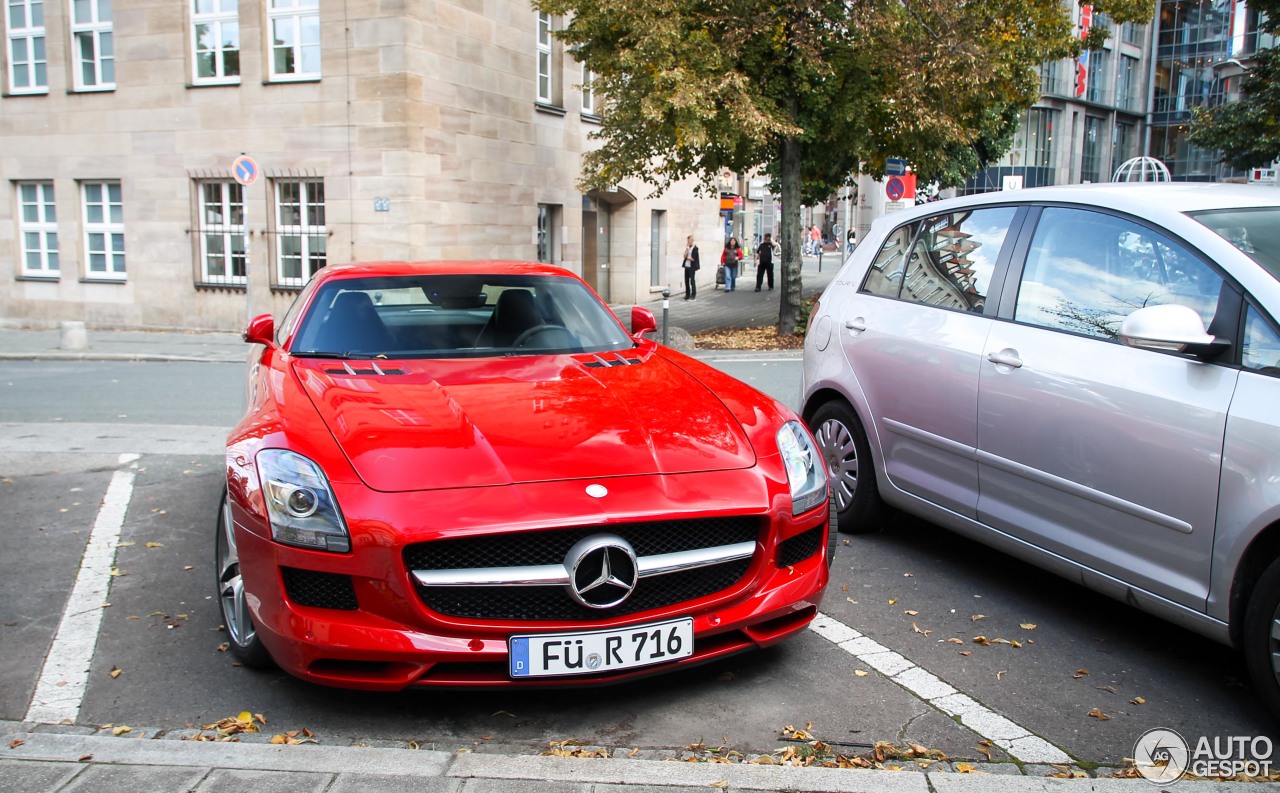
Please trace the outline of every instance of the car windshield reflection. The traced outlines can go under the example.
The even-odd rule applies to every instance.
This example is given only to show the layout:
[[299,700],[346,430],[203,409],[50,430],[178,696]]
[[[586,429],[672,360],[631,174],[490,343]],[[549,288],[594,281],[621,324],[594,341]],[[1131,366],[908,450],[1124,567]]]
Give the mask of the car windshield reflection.
[[290,352],[306,356],[414,358],[419,357],[483,357],[511,355],[601,353],[629,348],[635,343],[607,309],[588,289],[574,279],[551,276],[519,275],[492,276],[451,274],[358,278],[329,281],[317,292],[301,321]]

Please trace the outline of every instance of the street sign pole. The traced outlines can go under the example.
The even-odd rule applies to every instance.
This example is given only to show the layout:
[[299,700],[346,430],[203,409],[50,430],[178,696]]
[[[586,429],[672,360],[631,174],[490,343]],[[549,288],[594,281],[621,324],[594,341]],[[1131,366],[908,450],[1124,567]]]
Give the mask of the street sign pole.
[[[248,216],[248,187],[258,180],[260,169],[254,159],[243,154],[233,161],[232,167],[233,179],[245,188],[244,205],[244,215],[247,237],[249,223]],[[253,318],[251,292],[251,240],[246,238],[245,245],[244,269],[246,301],[246,323]]]

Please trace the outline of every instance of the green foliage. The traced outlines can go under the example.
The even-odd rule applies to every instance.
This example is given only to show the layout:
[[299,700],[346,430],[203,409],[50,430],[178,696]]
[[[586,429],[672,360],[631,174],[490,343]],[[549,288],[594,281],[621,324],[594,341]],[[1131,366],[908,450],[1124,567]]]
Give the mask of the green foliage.
[[[1082,43],[1062,0],[640,0],[532,0],[537,9],[569,21],[557,35],[595,75],[595,87],[602,100],[602,126],[592,137],[601,145],[584,155],[583,189],[608,187],[634,177],[661,191],[686,178],[697,178],[708,193],[723,170],[746,173],[762,167],[772,180],[772,191],[781,197],[782,290],[779,328],[791,328],[800,314],[798,207],[827,198],[857,172],[881,176],[889,156],[909,160],[921,180],[953,185],[1008,149],[1020,113],[1039,97],[1039,64],[1100,45],[1099,33]],[[1100,0],[1092,5],[1118,22],[1152,19],[1155,0]]]
[[[1221,152],[1221,161],[1239,169],[1268,166],[1280,157],[1280,50],[1274,48],[1259,50],[1241,84],[1240,100],[1208,108],[1194,108],[1190,141],[1200,147]],[[1261,29],[1272,34],[1280,33],[1280,0],[1251,0],[1250,6],[1265,12],[1267,21]]]

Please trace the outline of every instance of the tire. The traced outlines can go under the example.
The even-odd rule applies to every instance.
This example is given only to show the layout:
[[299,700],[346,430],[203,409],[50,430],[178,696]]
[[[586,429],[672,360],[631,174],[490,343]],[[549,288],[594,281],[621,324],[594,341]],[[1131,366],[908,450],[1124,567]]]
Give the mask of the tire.
[[256,669],[270,668],[273,664],[270,656],[257,634],[248,606],[241,575],[239,559],[230,512],[230,496],[224,488],[217,516],[215,544],[215,569],[218,601],[224,626],[228,636],[228,648],[234,657],[244,666]]
[[1280,720],[1280,560],[1274,560],[1257,580],[1246,609],[1242,637],[1242,648],[1254,690],[1273,718]]
[[853,534],[869,533],[880,529],[885,509],[877,489],[876,477],[865,432],[860,421],[852,409],[842,402],[834,401],[822,404],[808,421],[832,476],[832,491],[836,504],[839,532]]

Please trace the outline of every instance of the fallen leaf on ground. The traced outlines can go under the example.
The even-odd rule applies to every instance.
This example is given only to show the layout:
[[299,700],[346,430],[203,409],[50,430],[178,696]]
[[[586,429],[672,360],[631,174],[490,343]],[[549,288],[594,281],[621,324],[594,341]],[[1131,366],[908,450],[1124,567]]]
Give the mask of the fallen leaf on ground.
[[905,609],[904,614],[911,616],[917,616],[919,612],[916,610],[906,610]]
[[111,731],[113,736],[118,736],[126,734],[132,731],[131,727],[123,725],[113,727]]
[[982,646],[990,646],[991,642],[983,635],[980,635],[973,638],[972,641],[973,643],[978,644]]
[[117,678],[122,674],[122,670],[117,667],[113,665],[113,666],[109,672],[109,676],[113,679]]
[[1111,718],[1101,711],[1101,709],[1095,707],[1089,711],[1088,716],[1101,720],[1108,720]]
[[963,640],[953,637],[947,639],[946,642],[956,644],[964,644]]
[[975,614],[970,617],[971,621],[975,622],[979,620],[984,619],[987,615],[979,614]]
[[864,677],[869,674],[864,670],[859,669],[854,671],[855,676]]
[[26,742],[21,739],[15,739],[9,743],[9,748],[16,748],[24,744]]
[[1144,705],[1146,701],[1143,697],[1139,696],[1129,700],[1130,704],[1137,705]]
[[1089,674],[1086,669],[1081,668],[1076,671],[1073,675],[1074,678],[1079,679]]
[[1020,628],[1027,630],[1035,630],[1037,627],[1037,625],[1033,623],[1020,623]]
[[163,543],[151,541],[145,543],[145,547],[150,549],[155,548],[159,548],[164,547]]

